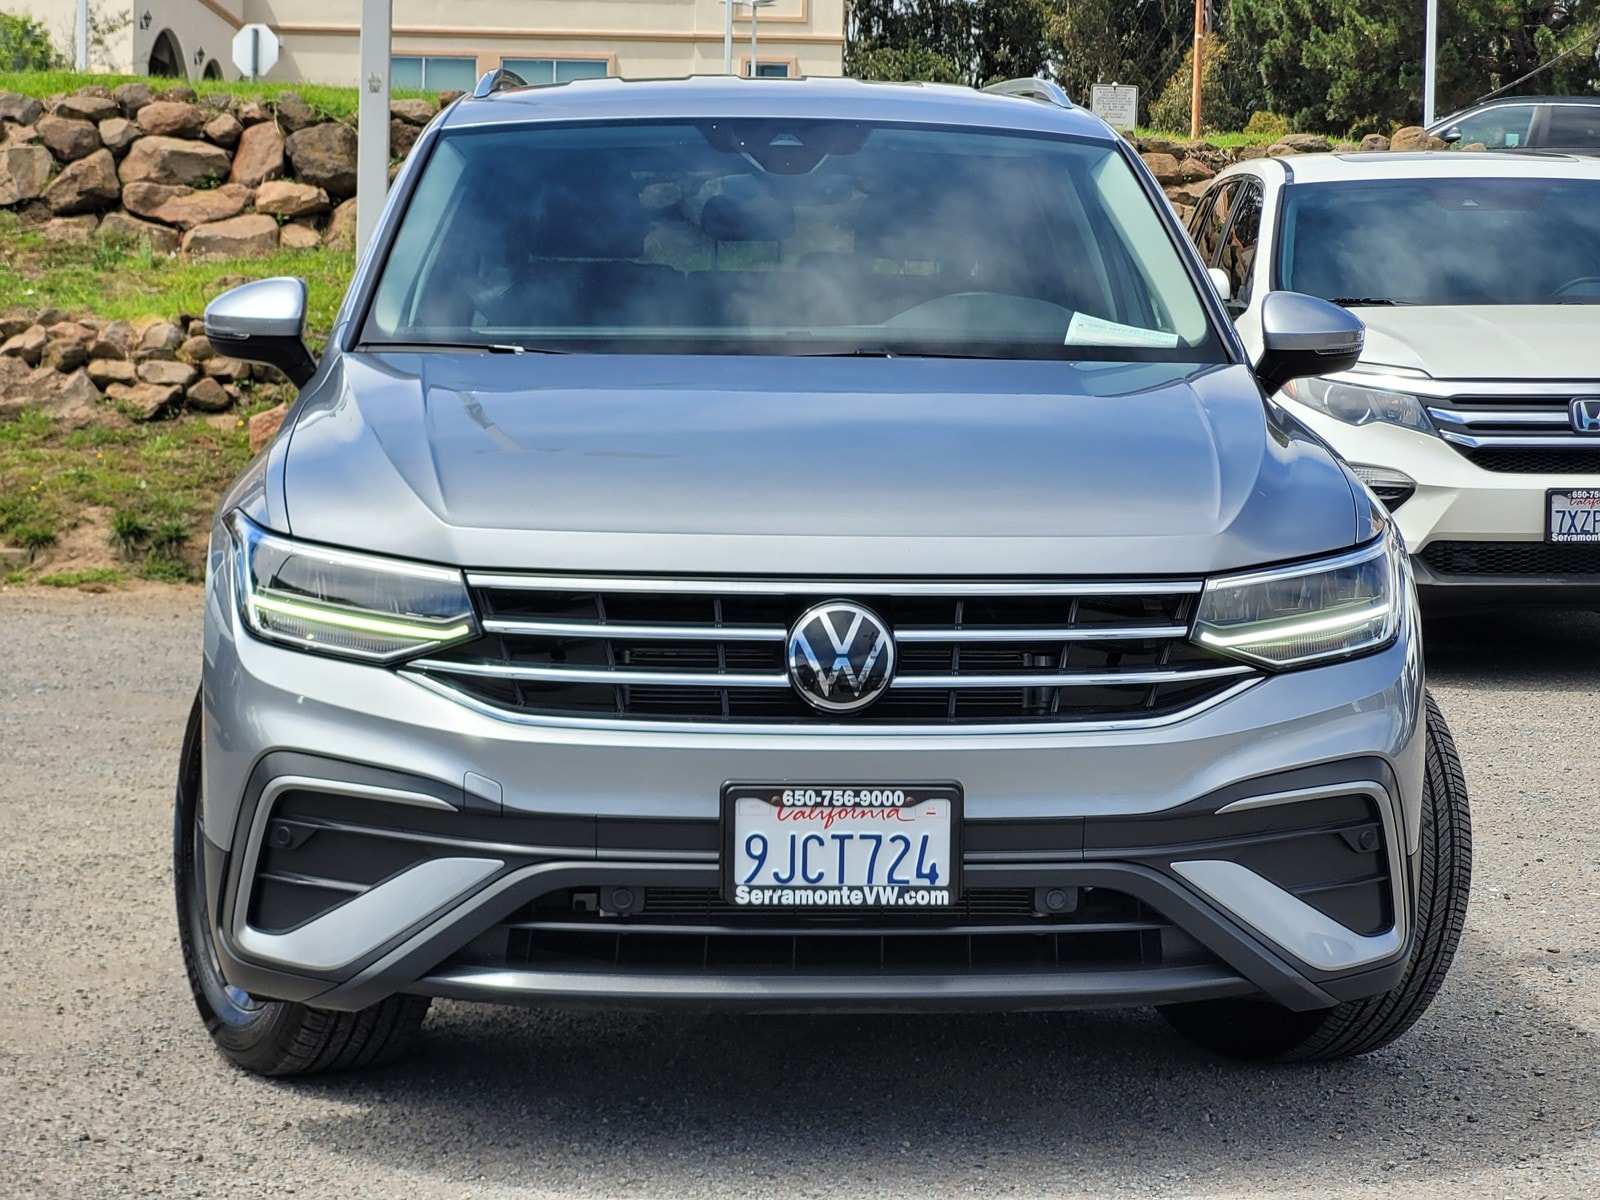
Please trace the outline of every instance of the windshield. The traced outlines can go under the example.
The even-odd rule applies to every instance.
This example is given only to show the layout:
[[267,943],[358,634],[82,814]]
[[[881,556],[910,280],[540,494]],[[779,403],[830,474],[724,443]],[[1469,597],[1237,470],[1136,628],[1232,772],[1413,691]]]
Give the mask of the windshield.
[[835,121],[721,120],[497,128],[450,133],[439,141],[417,185],[380,278],[363,330],[362,346],[481,346],[505,349],[672,353],[889,354],[1224,362],[1224,352],[1171,236],[1126,162],[1109,145],[1038,136]]
[[1600,181],[1470,178],[1379,181],[1297,185],[1286,190],[1279,271],[1282,287],[1343,303],[1391,303],[1441,305],[1600,303]]

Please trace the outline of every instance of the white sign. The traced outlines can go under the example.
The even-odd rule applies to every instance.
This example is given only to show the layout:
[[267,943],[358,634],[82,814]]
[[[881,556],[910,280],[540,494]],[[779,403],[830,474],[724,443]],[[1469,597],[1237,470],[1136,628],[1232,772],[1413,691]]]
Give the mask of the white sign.
[[1135,129],[1138,104],[1138,89],[1135,85],[1096,84],[1091,87],[1091,111],[1119,133],[1131,133]]
[[276,34],[264,24],[247,24],[240,28],[232,43],[232,63],[247,78],[256,79],[269,73],[278,60],[280,43]]

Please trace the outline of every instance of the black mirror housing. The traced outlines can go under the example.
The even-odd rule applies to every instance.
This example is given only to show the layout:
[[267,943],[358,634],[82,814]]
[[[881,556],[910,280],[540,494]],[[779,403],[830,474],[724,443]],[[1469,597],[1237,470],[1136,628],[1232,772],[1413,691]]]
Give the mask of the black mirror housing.
[[305,342],[304,331],[308,292],[303,279],[278,276],[241,285],[217,297],[206,308],[204,318],[207,339],[217,353],[242,360],[267,364],[280,370],[299,388],[314,376],[317,364]]
[[1346,309],[1319,298],[1295,292],[1275,291],[1262,298],[1261,317],[1263,352],[1255,368],[1259,381],[1270,395],[1290,380],[1348,370],[1357,364],[1364,346],[1365,325]]

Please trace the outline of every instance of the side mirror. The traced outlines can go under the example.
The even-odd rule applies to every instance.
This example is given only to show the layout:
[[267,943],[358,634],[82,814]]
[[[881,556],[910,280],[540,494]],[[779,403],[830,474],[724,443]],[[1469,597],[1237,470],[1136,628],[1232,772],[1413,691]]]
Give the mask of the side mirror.
[[1223,302],[1227,302],[1233,299],[1231,280],[1228,274],[1224,269],[1217,267],[1209,267],[1207,271],[1208,276]]
[[242,360],[268,364],[280,370],[299,388],[315,374],[316,364],[304,340],[307,288],[300,278],[278,277],[247,283],[220,295],[205,308],[204,320],[207,338],[218,353]]
[[1279,291],[1264,296],[1261,308],[1262,355],[1255,369],[1259,380],[1270,395],[1290,380],[1348,370],[1357,364],[1364,345],[1365,327],[1361,321],[1347,310],[1322,299],[1299,293]]
[[1460,142],[1462,138],[1462,131],[1459,126],[1451,126],[1445,130],[1439,135],[1443,141],[1450,144],[1454,144]]

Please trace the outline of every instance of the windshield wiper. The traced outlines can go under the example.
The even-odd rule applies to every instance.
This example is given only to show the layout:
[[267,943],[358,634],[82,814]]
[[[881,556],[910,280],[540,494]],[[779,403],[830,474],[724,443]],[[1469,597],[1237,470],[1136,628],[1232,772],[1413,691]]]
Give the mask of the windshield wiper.
[[414,342],[363,342],[355,348],[362,352],[394,351],[399,352],[438,351],[475,351],[493,354],[564,354],[568,351],[513,343],[450,342],[445,341],[418,341]]
[[1346,307],[1355,306],[1399,306],[1409,304],[1410,302],[1388,297],[1343,297],[1330,299],[1330,303]]

